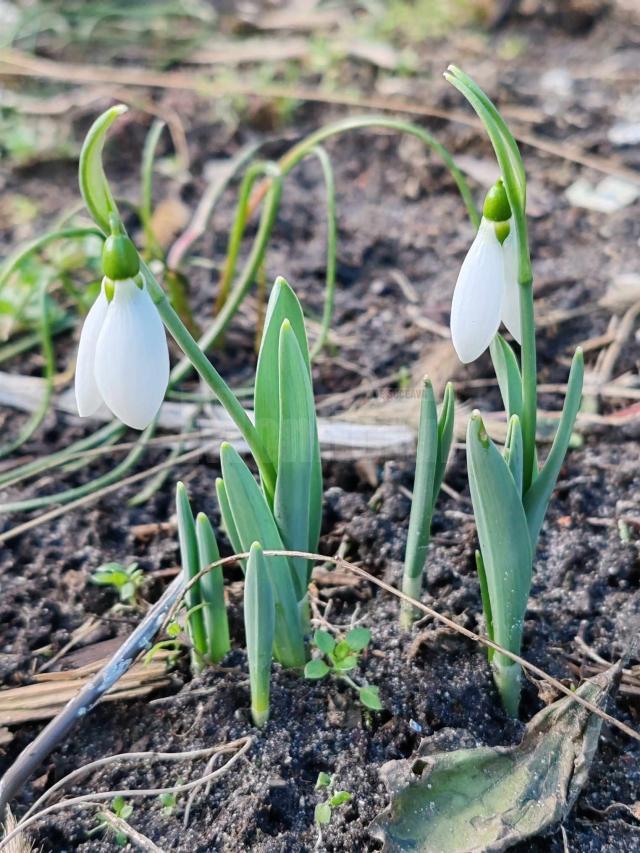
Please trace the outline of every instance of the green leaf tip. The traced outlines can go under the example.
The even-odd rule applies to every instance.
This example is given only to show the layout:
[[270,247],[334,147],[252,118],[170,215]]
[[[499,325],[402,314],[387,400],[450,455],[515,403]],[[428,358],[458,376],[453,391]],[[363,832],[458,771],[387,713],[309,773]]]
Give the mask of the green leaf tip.
[[484,448],[488,447],[490,440],[481,415],[478,410],[474,410],[469,420],[468,435],[471,436],[473,430],[475,430],[475,434]]

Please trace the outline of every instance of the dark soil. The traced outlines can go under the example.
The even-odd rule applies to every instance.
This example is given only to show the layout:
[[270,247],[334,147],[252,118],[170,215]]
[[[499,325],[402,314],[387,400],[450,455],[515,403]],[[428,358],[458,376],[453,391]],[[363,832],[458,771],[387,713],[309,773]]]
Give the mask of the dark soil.
[[[331,600],[330,621],[346,626],[354,615],[373,629],[373,645],[362,662],[360,675],[380,687],[384,713],[364,713],[345,684],[308,682],[275,668],[272,690],[272,718],[263,732],[251,729],[245,654],[236,648],[220,668],[193,679],[179,668],[174,688],[155,699],[97,707],[48,761],[15,806],[18,814],[50,784],[85,762],[120,751],[189,749],[214,745],[251,733],[255,740],[245,760],[194,799],[187,829],[182,826],[186,796],[168,817],[157,800],[136,801],[131,823],[166,851],[307,851],[316,845],[314,784],[320,770],[335,774],[337,785],[354,795],[323,832],[319,849],[333,851],[376,849],[367,826],[388,801],[378,770],[385,761],[412,756],[421,739],[450,728],[452,744],[517,742],[523,726],[504,717],[483,651],[457,635],[427,623],[405,638],[397,629],[398,603],[363,583],[316,589],[321,605]],[[332,396],[372,379],[389,378],[384,390],[394,394],[397,370],[426,362],[439,341],[415,323],[418,314],[446,325],[453,281],[471,234],[452,180],[439,165],[424,164],[421,149],[394,136],[358,132],[327,144],[336,170],[340,235],[335,350],[317,363],[314,376],[321,414],[339,412],[346,403]],[[566,655],[574,653],[577,634],[608,661],[623,655],[640,628],[640,570],[637,517],[640,494],[638,419],[621,428],[598,423],[585,433],[583,445],[570,453],[540,540],[522,654],[557,677],[576,681]],[[134,527],[171,518],[175,478],[186,481],[193,504],[218,521],[213,485],[218,460],[208,457],[194,468],[179,470],[143,508],[126,508],[133,487],[26,533],[1,548],[0,669],[4,685],[28,683],[46,645],[59,650],[89,613],[105,616],[94,640],[127,630],[108,613],[114,597],[87,584],[89,573],[106,561],[137,562],[150,574],[175,567],[178,559],[175,531],[140,538]],[[640,202],[608,216],[571,208],[561,191],[580,174],[595,182],[601,175],[525,148],[531,184],[531,227],[539,317],[560,309],[586,308],[560,323],[544,325],[538,338],[542,382],[565,383],[569,357],[577,344],[606,333],[611,313],[597,304],[612,280],[637,268]],[[621,53],[640,61],[640,33],[609,15],[589,33],[571,36],[547,21],[496,36],[495,51],[511,37],[529,39],[518,62],[505,62],[500,86],[495,79],[495,55],[479,60],[473,50],[467,66],[493,94],[541,113],[535,131],[558,140],[568,138],[593,153],[611,154],[606,131],[634,90],[606,80],[575,81],[567,102],[549,112],[550,93],[540,86],[540,70],[568,66],[576,70]],[[363,459],[357,462],[327,462],[322,553],[346,549],[346,557],[394,584],[400,578],[412,481],[412,460]],[[637,851],[638,825],[626,811],[606,807],[640,800],[639,745],[605,726],[587,786],[564,826],[571,851]],[[475,533],[465,481],[464,452],[457,450],[445,480],[461,497],[441,496],[435,518],[424,600],[469,628],[483,630],[474,560]],[[308,162],[289,177],[267,265],[268,277],[281,273],[291,281],[313,317],[321,312],[325,253],[321,178],[316,163]],[[164,98],[189,123],[194,179],[180,189],[190,207],[204,188],[203,168],[210,159],[231,156],[248,139],[272,135],[257,124],[231,134],[208,105],[182,94]],[[42,199],[42,215],[53,215],[76,198],[72,168],[3,172],[4,188]],[[68,792],[161,786],[197,776],[205,763],[103,770]],[[47,851],[115,850],[113,840],[87,834],[95,819],[87,813],[65,813],[38,826],[34,839]],[[215,364],[235,386],[250,381],[254,366],[254,304],[237,319]],[[495,387],[476,387],[468,381],[492,376],[487,357],[465,370],[451,359],[460,398],[487,411],[501,408]],[[25,452],[37,456],[65,446],[87,431],[87,426],[52,412]],[[484,161],[491,152],[470,128],[434,123],[437,134],[456,153]],[[234,200],[229,193],[199,251],[221,264]],[[194,268],[190,283],[197,319],[206,322],[217,273]],[[637,729],[640,705],[630,696],[616,696],[609,711]],[[315,107],[297,111],[296,134],[312,129],[338,114]],[[632,336],[616,364],[616,375],[639,370],[640,344]],[[21,726],[1,758],[4,769],[40,728]],[[514,848],[523,851],[564,850],[558,827],[548,836]],[[106,459],[64,477],[65,488],[108,470],[114,461]],[[58,491],[61,476],[37,482],[32,490],[10,490],[2,500]],[[526,720],[550,697],[526,684],[521,718]],[[463,64],[456,45],[440,45],[429,58],[437,72],[454,56]],[[417,315],[397,285],[396,270],[406,275],[419,298]],[[135,195],[136,173],[115,169],[119,193]],[[452,94],[436,83],[428,102],[461,105]],[[632,516],[631,541],[623,541],[617,528],[620,516]],[[3,431],[14,434],[24,417],[6,411]],[[602,414],[620,413],[627,401],[603,400]],[[59,342],[61,369],[73,352],[70,340]],[[17,372],[38,372],[33,358],[10,366]],[[557,411],[561,398],[545,393],[540,407]],[[155,574],[144,592],[156,597],[162,583]],[[238,608],[233,603],[234,638],[240,646]],[[120,131],[139,146],[132,122]],[[347,399],[346,406],[371,396],[364,391]],[[143,466],[163,458],[151,451]],[[227,575],[231,585],[241,576],[232,569]],[[22,519],[4,518],[3,530]],[[275,141],[274,155],[288,147]]]

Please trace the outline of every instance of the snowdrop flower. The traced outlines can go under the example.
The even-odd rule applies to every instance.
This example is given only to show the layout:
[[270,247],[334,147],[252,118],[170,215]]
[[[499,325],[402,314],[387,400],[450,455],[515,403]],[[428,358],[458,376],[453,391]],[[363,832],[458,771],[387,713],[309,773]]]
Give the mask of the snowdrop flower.
[[128,238],[121,235],[112,235],[105,243],[103,262],[105,273],[100,293],[87,315],[81,333],[76,366],[75,391],[79,416],[86,417],[95,414],[103,403],[125,424],[136,429],[144,429],[156,416],[164,397],[169,379],[169,354],[163,323],[147,291],[137,276],[139,263],[137,253]]
[[480,227],[460,269],[453,296],[450,321],[453,345],[461,361],[467,363],[474,361],[487,349],[497,332],[502,321],[517,342],[521,343],[520,306],[519,286],[517,277],[518,263],[517,243],[511,212],[503,185],[500,179],[489,192],[485,201]]

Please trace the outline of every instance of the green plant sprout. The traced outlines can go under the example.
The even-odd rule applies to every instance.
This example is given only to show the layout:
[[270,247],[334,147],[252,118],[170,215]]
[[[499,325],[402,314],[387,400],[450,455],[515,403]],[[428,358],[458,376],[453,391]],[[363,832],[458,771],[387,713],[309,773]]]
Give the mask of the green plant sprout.
[[360,703],[371,710],[378,711],[383,709],[378,688],[367,683],[359,684],[349,675],[358,665],[360,657],[371,641],[371,631],[363,627],[356,627],[347,632],[343,639],[337,640],[327,631],[318,628],[313,635],[313,646],[320,652],[320,656],[315,657],[306,664],[304,671],[305,678],[312,680],[320,680],[330,675],[343,681],[356,691]]
[[[160,651],[168,651],[168,656],[166,660],[168,669],[175,666],[183,650],[187,644],[180,624],[177,620],[173,619],[167,624],[165,631],[168,639],[164,640],[160,640],[153,644],[143,659],[144,665],[148,665],[157,655]],[[198,663],[200,659],[196,659]]]
[[[110,822],[107,815],[99,811],[96,817],[98,825],[87,832],[87,835],[92,836],[101,831],[104,835],[113,834],[115,843],[119,847],[125,847],[129,841],[128,837],[124,831],[115,828]],[[123,821],[127,821],[133,812],[133,805],[127,802],[122,795],[118,795],[112,800],[111,805],[112,812]]]
[[[536,346],[531,265],[526,216],[526,177],[518,146],[496,107],[473,80],[453,65],[444,76],[465,96],[481,119],[493,146],[502,176],[487,195],[479,230],[460,271],[453,298],[451,317],[452,340],[462,361],[472,361],[489,347],[509,423],[505,445],[501,452],[487,434],[479,411],[472,414],[467,429],[467,467],[480,548],[476,556],[484,612],[489,638],[515,654],[520,654],[526,608],[531,585],[533,559],[542,523],[569,445],[581,398],[584,368],[582,351],[578,349],[573,357],[562,415],[550,451],[543,465],[539,465],[536,444],[537,389]],[[521,689],[521,666],[503,655],[491,650],[489,657],[498,690],[507,713],[517,716]],[[520,360],[498,330],[502,320],[520,346]]]
[[[178,794],[174,792],[166,792],[159,795],[158,799],[162,808],[163,815],[168,818],[174,814],[177,806]],[[182,780],[178,779],[175,784],[178,785],[182,784]]]
[[318,827],[326,826],[331,822],[333,810],[349,802],[353,796],[350,792],[343,790],[333,791],[334,779],[331,775],[325,772],[319,772],[315,786],[315,791],[323,791],[327,793],[327,798],[323,801],[317,804],[314,811],[314,820]]
[[144,573],[135,562],[126,567],[118,562],[111,562],[99,566],[92,574],[90,578],[91,583],[102,586],[110,586],[118,593],[120,601],[132,606],[137,605],[139,592],[144,584]]
[[[445,391],[440,416],[438,416],[433,388],[429,379],[425,377],[421,398],[414,486],[411,507],[402,586],[403,593],[415,599],[420,599],[423,575],[426,564],[432,519],[436,501],[444,478],[453,436],[455,409],[453,386],[448,382]],[[417,616],[416,608],[404,601],[401,606],[400,620],[403,628],[409,628]]]
[[[188,631],[193,650],[192,665],[197,670],[201,668],[204,662],[219,663],[230,648],[229,632],[223,584],[222,569],[218,567],[204,574],[188,590],[186,602]],[[176,507],[182,567],[187,581],[196,577],[200,571],[219,559],[219,552],[213,529],[207,517],[201,512],[195,521],[183,483],[177,483]]]

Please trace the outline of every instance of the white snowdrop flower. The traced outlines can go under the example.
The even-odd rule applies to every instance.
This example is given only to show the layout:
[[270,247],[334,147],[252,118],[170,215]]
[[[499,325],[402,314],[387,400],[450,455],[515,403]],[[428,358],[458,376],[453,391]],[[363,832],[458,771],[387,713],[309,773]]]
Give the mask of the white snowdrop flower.
[[105,279],[99,296],[87,316],[81,333],[76,372],[75,388],[79,414],[84,417],[94,414],[104,402],[111,412],[125,424],[136,429],[144,429],[155,417],[164,398],[169,378],[169,356],[164,327],[156,308],[146,290],[133,279],[113,282],[113,299],[107,300]]
[[111,234],[104,243],[102,259],[105,274],[99,295],[86,317],[81,333],[76,366],[75,389],[78,412],[83,417],[94,415],[104,403],[113,414],[128,426],[141,430],[148,426],[159,410],[167,388],[169,376],[169,353],[163,324],[156,307],[139,277],[139,258],[135,247],[118,221],[113,221]]
[[506,286],[505,266],[503,250],[495,232],[494,223],[483,217],[475,238],[464,260],[455,286],[452,303],[450,323],[453,345],[461,361],[467,363],[474,361],[487,349],[499,328]]
[[[488,348],[502,321],[519,344],[521,339],[517,244],[510,208],[502,182],[498,181],[488,193],[483,210],[484,214],[475,238],[462,264],[453,295],[450,323],[453,345],[461,361],[467,363],[474,361]],[[508,236],[501,243],[496,229],[504,230],[509,227]]]

